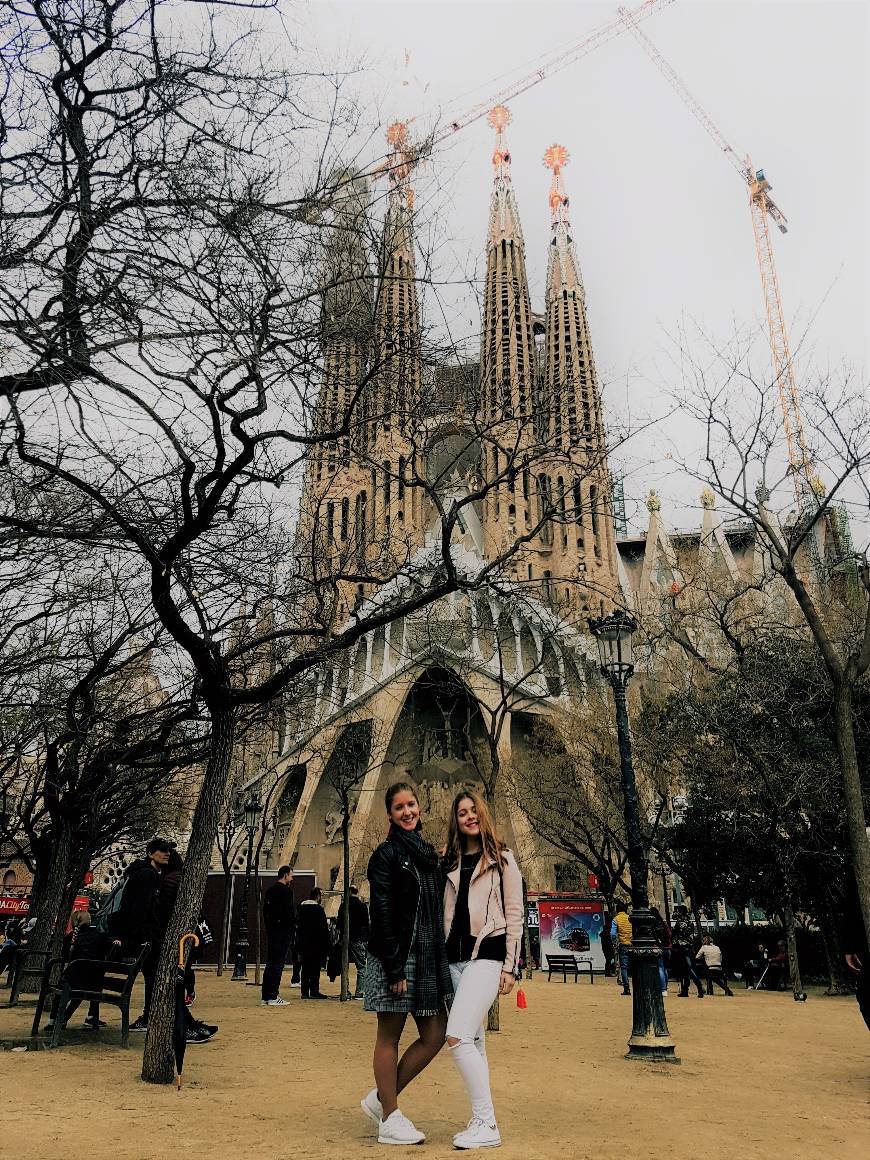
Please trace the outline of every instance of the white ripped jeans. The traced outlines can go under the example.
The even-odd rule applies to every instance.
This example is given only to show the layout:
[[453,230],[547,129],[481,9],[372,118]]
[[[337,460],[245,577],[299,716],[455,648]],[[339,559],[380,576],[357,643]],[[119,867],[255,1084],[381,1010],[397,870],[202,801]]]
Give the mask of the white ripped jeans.
[[454,996],[445,1033],[447,1038],[453,1038],[459,1041],[455,1046],[449,1046],[450,1054],[465,1084],[472,1105],[472,1116],[493,1124],[495,1117],[490,1087],[489,1070],[485,1047],[485,1022],[488,1011],[498,993],[502,967],[502,962],[491,960],[474,960],[449,965],[454,987]]

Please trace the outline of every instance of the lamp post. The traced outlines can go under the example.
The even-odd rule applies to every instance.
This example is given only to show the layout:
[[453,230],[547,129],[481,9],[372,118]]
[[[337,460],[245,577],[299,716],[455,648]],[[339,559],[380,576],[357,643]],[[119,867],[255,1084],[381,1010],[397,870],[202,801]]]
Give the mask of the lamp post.
[[253,790],[244,805],[244,824],[248,836],[243,894],[240,906],[238,931],[233,975],[230,981],[245,981],[247,977],[247,958],[249,946],[247,921],[248,915],[248,900],[253,842],[253,838],[260,819],[260,804],[258,795]]
[[632,947],[631,962],[633,1006],[633,1027],[626,1059],[679,1063],[667,1025],[658,968],[661,949],[657,944],[654,920],[649,908],[647,854],[643,842],[632,753],[627,701],[627,687],[634,670],[632,658],[632,636],[638,623],[620,609],[606,616],[589,621],[589,628],[598,643],[601,671],[612,687],[615,702],[621,785],[632,891]]

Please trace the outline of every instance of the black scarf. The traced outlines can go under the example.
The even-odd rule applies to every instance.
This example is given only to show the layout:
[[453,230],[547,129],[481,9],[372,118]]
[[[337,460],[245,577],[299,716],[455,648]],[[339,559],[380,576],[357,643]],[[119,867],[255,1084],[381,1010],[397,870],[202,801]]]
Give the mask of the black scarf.
[[443,899],[444,885],[440,859],[435,849],[416,832],[409,832],[391,824],[389,837],[406,851],[414,864],[420,885],[420,893],[415,944],[416,956],[414,988],[414,1009],[416,1014],[434,1014],[442,1010],[446,999],[452,996],[452,984],[443,931]]

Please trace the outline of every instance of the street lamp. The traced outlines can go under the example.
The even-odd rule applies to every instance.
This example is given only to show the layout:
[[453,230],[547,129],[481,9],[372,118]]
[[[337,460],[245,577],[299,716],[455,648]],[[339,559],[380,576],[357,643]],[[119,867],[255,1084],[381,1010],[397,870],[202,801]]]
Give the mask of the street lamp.
[[607,616],[590,620],[589,628],[598,645],[601,671],[611,685],[615,700],[621,783],[632,893],[632,947],[631,962],[633,1005],[633,1029],[626,1058],[678,1063],[674,1042],[670,1037],[665,1014],[658,967],[661,950],[657,943],[654,919],[649,909],[647,855],[643,842],[632,753],[626,691],[633,672],[632,635],[638,626],[635,619],[618,609]]
[[261,814],[259,796],[252,790],[244,806],[244,823],[248,837],[243,894],[241,899],[234,969],[231,981],[245,981],[247,977],[247,958],[249,946],[247,921],[248,915],[248,901],[253,843],[254,834],[258,826]]

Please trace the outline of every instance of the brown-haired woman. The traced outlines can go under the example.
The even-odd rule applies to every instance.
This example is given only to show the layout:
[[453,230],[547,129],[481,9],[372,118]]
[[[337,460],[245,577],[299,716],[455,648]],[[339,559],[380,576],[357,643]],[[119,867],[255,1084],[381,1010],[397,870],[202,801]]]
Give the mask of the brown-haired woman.
[[514,985],[523,927],[522,877],[514,857],[499,838],[486,802],[474,791],[463,791],[456,796],[452,806],[445,860],[447,871],[444,907],[445,937],[454,990],[454,997],[447,1026],[447,1042],[453,1060],[465,1084],[471,1103],[471,1118],[467,1127],[453,1138],[454,1148],[469,1149],[500,1146],[501,1139],[494,1111],[484,1039],[484,1019],[497,994],[509,995]]
[[[401,1145],[422,1143],[425,1137],[397,1107],[397,1096],[432,1060],[444,1044],[447,1020],[446,1003],[453,991],[445,947],[443,920],[443,873],[437,851],[421,837],[420,809],[416,787],[400,781],[386,791],[385,804],[390,826],[388,836],[373,853],[368,866],[370,893],[370,928],[365,987],[364,1009],[378,1013],[378,1025],[373,1064],[376,1087],[361,1102],[362,1111],[379,1126],[379,1143]],[[414,1019],[420,1035],[398,1059],[399,1041],[409,1013]]]

